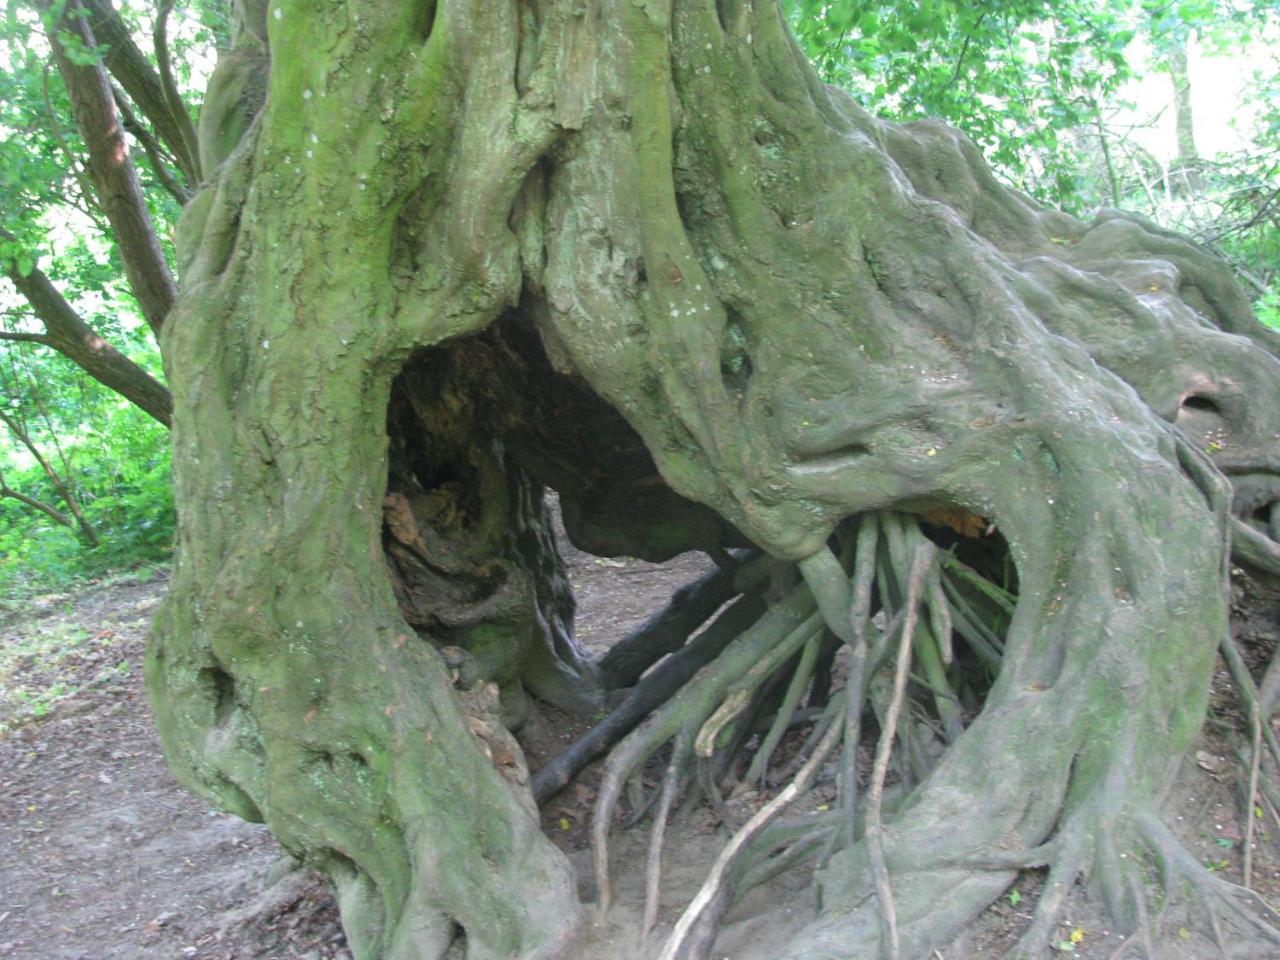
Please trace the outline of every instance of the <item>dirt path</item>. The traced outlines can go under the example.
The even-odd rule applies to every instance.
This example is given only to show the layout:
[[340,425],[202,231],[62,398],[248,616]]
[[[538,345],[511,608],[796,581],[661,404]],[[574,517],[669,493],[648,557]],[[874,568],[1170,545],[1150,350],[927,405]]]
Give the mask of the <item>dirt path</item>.
[[[288,864],[265,829],[213,811],[174,781],[161,757],[141,679],[144,633],[166,583],[159,577],[143,582],[120,582],[43,600],[0,624],[0,958],[20,960],[349,960],[335,907],[324,886],[305,877],[271,888]],[[579,636],[594,653],[606,648],[664,603],[673,589],[707,569],[705,557],[685,556],[664,567],[596,558],[569,550],[566,558],[579,603]],[[1199,858],[1238,882],[1242,834],[1234,796],[1235,772],[1221,740],[1207,739],[1172,797],[1167,813]],[[779,956],[787,934],[812,908],[805,877],[789,877],[734,909],[721,944],[735,960]],[[693,817],[670,834],[670,871],[661,922],[670,924],[699,883],[722,840],[710,818]],[[997,957],[1027,924],[1040,878],[1031,872],[1020,881],[1017,896],[1003,898],[942,957]],[[545,810],[546,830],[580,866],[586,867],[586,822],[593,792],[590,773]],[[1098,958],[1110,955],[1117,942],[1094,913],[1081,909],[1061,933],[1084,932],[1063,956]],[[1171,958],[1214,956],[1196,916],[1170,915]],[[1279,891],[1275,823],[1261,821],[1255,870],[1264,894]],[[598,933],[602,960],[623,960],[635,951],[623,920]],[[618,836],[613,853],[621,863],[642,859],[647,829]],[[1214,704],[1230,716],[1232,696],[1219,682]],[[1249,627],[1274,644],[1273,620]],[[622,898],[640,877],[619,878]]]
[[[145,633],[167,583],[163,575],[144,582],[118,582],[67,595],[51,596],[0,623],[0,958],[25,960],[345,960],[349,957],[331,896],[319,883],[288,885],[269,902],[259,899],[288,863],[265,829],[216,812],[176,782],[162,758],[142,680]],[[593,652],[606,648],[666,602],[671,591],[709,566],[705,558],[688,555],[662,567],[593,557],[569,549],[566,558],[579,603],[578,636]]]
[[[30,615],[5,625],[2,643],[14,669],[4,679],[6,737],[0,741],[0,956],[29,960],[170,960],[174,958],[345,957],[336,913],[309,914],[304,930],[262,927],[218,933],[235,908],[254,898],[280,852],[264,829],[215,812],[176,782],[162,759],[141,680],[144,634],[166,582],[155,580],[95,588],[69,597],[48,598]],[[62,696],[23,703],[23,696],[51,689]],[[318,887],[310,895],[328,899]]]

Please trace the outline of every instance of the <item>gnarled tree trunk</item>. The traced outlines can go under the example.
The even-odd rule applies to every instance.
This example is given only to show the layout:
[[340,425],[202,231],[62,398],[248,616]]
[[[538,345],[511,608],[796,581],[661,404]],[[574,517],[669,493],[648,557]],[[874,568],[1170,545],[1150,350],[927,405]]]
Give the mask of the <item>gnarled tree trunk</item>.
[[[1021,864],[1051,864],[1050,889],[1028,944],[1048,934],[1061,891],[1087,874],[1121,922],[1136,924],[1137,848],[1177,861],[1152,813],[1204,712],[1214,653],[1225,628],[1230,489],[1205,447],[1250,478],[1236,510],[1250,517],[1276,499],[1274,430],[1280,363],[1223,265],[1183,240],[1117,214],[1086,225],[1039,208],[995,183],[970,145],[939,124],[887,127],[819,83],[792,42],[776,3],[739,0],[458,0],[307,3],[246,4],[236,46],[219,65],[200,125],[207,184],[182,222],[183,292],[162,333],[174,405],[179,550],[170,594],[154,628],[147,672],[167,753],[185,781],[226,808],[268,823],[281,842],[332,877],[357,957],[440,957],[457,941],[471,958],[575,957],[584,923],[568,861],[540,834],[522,757],[503,725],[520,721],[530,693],[575,709],[598,707],[601,682],[571,641],[571,609],[540,496],[544,484],[560,490],[571,536],[586,549],[652,558],[752,544],[798,567],[804,579],[619,748],[618,772],[674,736],[676,750],[715,750],[719,703],[745,703],[760,664],[812,671],[825,629],[861,654],[873,566],[904,570],[928,554],[892,511],[978,516],[1000,528],[1018,568],[1019,597],[984,707],[920,782],[877,843],[847,782],[843,826],[821,877],[822,909],[789,956],[861,956],[883,938],[920,957],[1000,894]],[[875,594],[913,619],[925,582],[935,639],[949,642],[938,575],[924,568]],[[707,950],[707,936],[669,944],[666,956]],[[1262,565],[1275,546],[1251,526]],[[896,921],[876,882],[888,870]]]

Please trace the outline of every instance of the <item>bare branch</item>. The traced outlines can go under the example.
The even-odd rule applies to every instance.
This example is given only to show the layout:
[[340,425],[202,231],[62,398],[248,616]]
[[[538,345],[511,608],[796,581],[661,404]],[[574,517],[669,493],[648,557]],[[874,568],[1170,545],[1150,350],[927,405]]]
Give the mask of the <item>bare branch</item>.
[[26,333],[22,332],[6,331],[0,330],[0,340],[5,340],[19,342],[35,343],[47,346],[53,346],[52,338],[45,334]]
[[173,0],[160,0],[158,12],[153,31],[153,38],[156,56],[160,69],[160,81],[167,105],[178,126],[195,173],[195,183],[199,183],[200,177],[198,144],[195,129],[174,78],[167,34],[167,22],[173,6]]
[[52,506],[9,487],[4,481],[0,478],[0,497],[15,499],[45,514],[58,523],[69,528],[74,528],[74,522],[66,515]]
[[[54,469],[33,441],[23,424],[0,408],[0,419],[38,463],[71,512],[85,539],[92,546],[99,546],[99,540],[95,531],[85,516],[77,499],[67,483]],[[39,502],[25,497],[15,496],[16,491],[9,491],[6,495],[12,496],[40,509]]]
[[125,129],[143,148],[151,168],[157,179],[165,189],[180,205],[184,205],[190,198],[190,192],[173,177],[164,161],[162,148],[153,135],[132,111],[124,94],[113,86],[112,91]]
[[[49,122],[49,129],[64,160],[79,189],[83,206],[77,205],[97,226],[102,233],[109,233],[109,228],[104,219],[105,213],[101,207],[84,165],[76,154],[70,148],[65,137],[54,106],[49,86],[50,64],[45,64],[42,74],[42,85],[46,115]],[[68,198],[74,204],[74,198]]]

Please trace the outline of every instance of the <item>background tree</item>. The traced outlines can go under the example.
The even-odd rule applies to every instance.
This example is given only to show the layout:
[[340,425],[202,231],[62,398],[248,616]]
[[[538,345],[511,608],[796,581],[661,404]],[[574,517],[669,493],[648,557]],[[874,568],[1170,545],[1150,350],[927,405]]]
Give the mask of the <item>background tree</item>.
[[[3,34],[7,67],[0,75],[3,137],[0,158],[4,203],[0,218],[0,262],[11,288],[0,338],[7,341],[9,367],[23,375],[7,377],[5,401],[15,414],[37,404],[31,385],[41,385],[40,404],[50,415],[24,420],[23,437],[11,426],[5,459],[6,487],[18,502],[45,502],[57,482],[108,530],[97,545],[85,534],[84,549],[46,522],[50,514],[7,511],[0,536],[6,544],[5,582],[19,584],[32,575],[51,580],[75,570],[88,571],[165,556],[171,539],[166,439],[141,421],[130,404],[167,426],[172,402],[160,376],[158,351],[144,321],[155,329],[173,297],[171,237],[174,219],[199,178],[189,106],[193,69],[215,39],[220,13],[193,9],[170,38],[169,11],[58,3],[40,6],[11,5]],[[94,461],[56,481],[38,462],[77,457]]]
[[[787,6],[797,37],[825,79],[849,90],[865,108],[895,121],[937,116],[957,126],[977,143],[999,177],[1036,198],[1081,215],[1101,205],[1138,211],[1211,245],[1240,270],[1266,321],[1276,317],[1275,138],[1266,133],[1277,117],[1272,105],[1261,108],[1256,131],[1240,130],[1249,147],[1204,163],[1194,144],[1190,83],[1185,60],[1190,42],[1210,55],[1231,55],[1242,64],[1259,55],[1277,20],[1274,0],[1227,2],[1130,0],[1088,5],[1030,2],[973,5],[944,2],[896,5],[848,0],[832,3],[794,1]],[[1175,144],[1186,160],[1167,165],[1156,160],[1137,138],[1126,84],[1153,69],[1170,74],[1168,113],[1175,117]],[[1273,52],[1264,55],[1252,84],[1255,102],[1267,105],[1280,68]],[[1193,185],[1178,168],[1195,170]]]

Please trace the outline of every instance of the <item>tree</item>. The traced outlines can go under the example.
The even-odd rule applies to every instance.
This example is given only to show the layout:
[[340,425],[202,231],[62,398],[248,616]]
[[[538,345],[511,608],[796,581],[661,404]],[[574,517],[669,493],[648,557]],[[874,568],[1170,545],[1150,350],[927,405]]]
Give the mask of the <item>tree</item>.
[[[0,577],[5,589],[38,580],[154,559],[169,540],[166,438],[113,397],[115,393],[166,427],[172,401],[159,376],[159,357],[150,328],[160,324],[174,292],[167,230],[199,175],[181,141],[182,120],[191,126],[182,97],[165,95],[186,72],[165,59],[169,50],[184,51],[196,33],[194,16],[169,36],[167,6],[153,21],[157,58],[149,59],[134,41],[136,10],[99,3],[11,4],[0,38],[5,54],[0,80],[0,267],[4,320],[0,327],[7,448],[0,451],[5,467]],[[47,519],[79,533],[78,541],[47,525]]]
[[[666,758],[657,822],[690,779],[713,798],[758,721],[770,731],[751,764],[759,777],[801,697],[838,655],[847,666],[846,696],[810,696],[821,718],[780,790],[745,823],[659,956],[705,956],[731,896],[791,862],[821,860],[822,909],[788,956],[924,955],[1033,865],[1050,874],[1021,954],[1041,951],[1069,889],[1084,876],[1124,930],[1145,924],[1149,869],[1209,902],[1242,935],[1276,939],[1276,916],[1200,868],[1154,813],[1180,756],[1203,721],[1216,649],[1238,665],[1227,630],[1227,556],[1280,574],[1275,531],[1278,338],[1258,325],[1225,265],[1191,243],[1120,213],[1084,225],[999,186],[969,142],[935,121],[896,127],[874,120],[812,74],[774,2],[380,2],[351,6],[245,2],[200,113],[198,155],[206,182],[185,208],[177,241],[183,287],[159,334],[171,385],[179,543],[171,590],[152,632],[147,676],[166,750],[180,777],[224,808],[258,820],[333,881],[357,957],[443,957],[457,943],[468,958],[592,956],[570,865],[539,832],[533,802],[557,785],[530,775],[510,734],[535,695],[572,709],[593,709],[613,671],[583,661],[567,628],[570,610],[540,490],[558,489],[571,538],[588,550],[659,558],[698,548],[718,558],[740,599],[630,691],[591,749],[612,743],[594,826],[599,896],[611,900],[607,839],[622,784],[651,758]],[[840,803],[801,829],[772,819],[838,757]],[[862,729],[881,730],[866,791],[856,760]],[[921,749],[916,717],[937,725],[941,759]],[[656,659],[652,633],[641,633],[626,652]],[[884,789],[895,756],[904,788]]]

